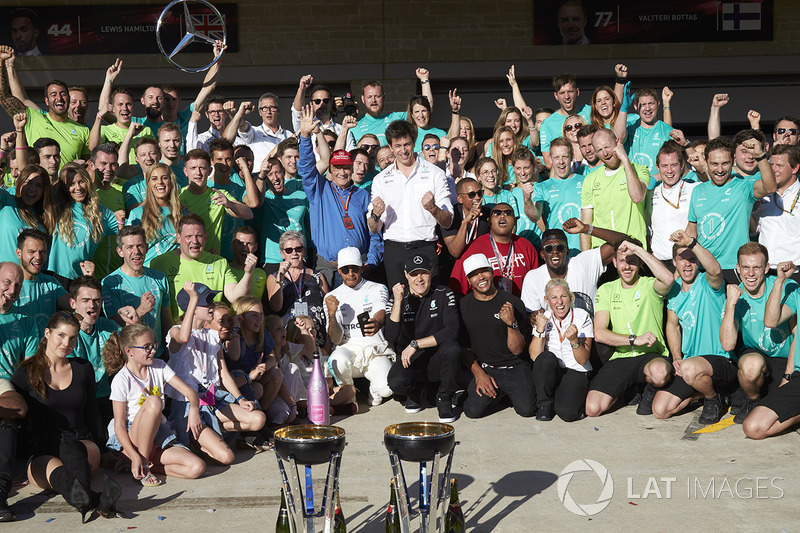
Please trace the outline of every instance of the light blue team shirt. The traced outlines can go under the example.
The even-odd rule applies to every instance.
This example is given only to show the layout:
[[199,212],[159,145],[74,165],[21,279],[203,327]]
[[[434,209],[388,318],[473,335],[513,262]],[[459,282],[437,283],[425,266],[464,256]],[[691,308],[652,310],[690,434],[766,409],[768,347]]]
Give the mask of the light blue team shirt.
[[633,123],[627,123],[627,137],[624,145],[631,161],[642,165],[649,168],[651,179],[650,190],[658,183],[654,176],[659,172],[656,163],[656,155],[664,143],[672,138],[668,134],[674,129],[664,122],[659,120],[650,128],[643,127],[638,120]]
[[423,142],[425,135],[429,134],[433,134],[438,136],[440,140],[444,137],[447,136],[447,132],[439,128],[431,128],[424,129],[419,127],[417,131],[417,136],[414,149],[416,153],[421,153]]
[[676,314],[681,325],[683,359],[698,356],[715,355],[731,359],[731,353],[726,351],[722,348],[719,336],[726,298],[724,283],[719,289],[715,290],[709,285],[705,273],[700,273],[688,291],[682,291],[683,282],[679,277],[668,294],[667,308]]
[[497,194],[492,196],[484,195],[483,198],[483,204],[491,209],[496,205],[500,203],[508,203],[512,208],[516,216],[519,216],[520,210],[517,204],[516,198],[512,195],[511,191],[504,189],[500,189]]
[[134,177],[127,180],[123,186],[123,191],[125,202],[125,207],[127,211],[131,211],[134,207],[143,203],[146,196],[146,184],[145,179],[141,172]]
[[36,324],[33,319],[12,309],[8,312],[0,315],[0,378],[10,380],[18,365],[23,359],[33,356],[37,350],[40,338],[36,329]]
[[[18,263],[19,261],[16,255],[17,242],[17,238],[20,232],[24,229],[30,227],[19,215],[16,198],[6,190],[0,189],[0,228],[3,228],[0,232],[0,262],[8,261]],[[37,229],[44,231],[44,228],[37,224]]]
[[[512,196],[516,203],[516,209],[518,217],[515,232],[518,235],[525,238],[537,247],[541,242],[542,233],[538,225],[525,214],[524,207],[524,198],[521,186],[511,190]],[[536,190],[535,187],[539,184],[534,184],[534,195]]]
[[278,243],[281,235],[288,230],[300,231],[306,237],[306,242],[310,243],[310,233],[308,228],[309,210],[309,203],[300,179],[292,179],[285,182],[285,190],[283,194],[277,195],[271,190],[266,191],[262,211],[260,233],[260,250],[263,250],[265,263],[277,263],[282,261]]
[[[148,248],[144,263],[144,266],[148,267],[153,258],[173,250],[178,247],[176,239],[176,230],[169,217],[171,211],[169,207],[161,207],[162,222],[162,226],[154,240],[148,243]],[[130,212],[127,223],[129,225],[142,225],[143,205],[135,208]]]
[[[764,293],[758,298],[751,297],[740,282],[742,295],[736,305],[734,313],[734,317],[741,330],[744,347],[757,349],[767,356],[786,359],[789,355],[793,338],[789,320],[775,328],[765,328],[764,319],[766,303],[776,280],[775,276],[766,276],[764,284]],[[789,301],[795,298],[795,294],[799,287],[792,279],[785,281],[781,303],[789,306]]]
[[[550,144],[552,140],[563,136],[563,125],[568,115],[563,115],[557,110],[543,121],[540,128],[540,148],[542,153],[550,151]],[[584,105],[582,109],[576,113],[586,120],[587,123],[590,123],[590,115],[591,109],[589,105]]]
[[52,276],[45,274],[39,274],[36,280],[24,280],[20,294],[14,305],[15,310],[32,318],[36,324],[38,334],[42,335],[51,316],[56,312],[58,299],[67,292],[61,284]]
[[755,174],[749,175],[734,171],[733,174],[734,177],[740,178],[753,183],[761,179],[761,174],[760,170],[756,170]]
[[756,200],[753,188],[753,182],[733,176],[725,185],[717,186],[711,181],[701,183],[693,189],[688,214],[688,221],[697,223],[698,243],[712,253],[723,269],[732,269],[736,266],[738,249],[749,240],[749,225],[752,208]]
[[104,364],[102,352],[104,346],[106,342],[110,337],[121,329],[117,323],[109,319],[99,316],[92,332],[93,333],[85,333],[81,328],[74,351],[69,357],[87,360],[92,366],[94,370],[96,389],[96,397],[99,398],[110,396],[110,385]]
[[[543,216],[548,229],[556,228],[561,229],[564,222],[570,218],[581,218],[581,192],[584,179],[583,175],[574,174],[564,179],[552,178],[535,184],[534,193],[532,198],[533,202],[543,202]],[[567,242],[570,249],[570,255],[576,255],[581,251],[579,235],[574,235],[567,233]]]
[[[224,216],[222,221],[221,240],[221,255],[230,262],[234,260],[234,256],[231,244],[234,233],[237,229],[245,224],[245,221],[237,217],[229,216]],[[238,174],[232,171],[230,175],[230,181],[226,184],[217,184],[209,178],[207,181],[207,185],[212,188],[226,191],[238,201],[243,203],[246,192],[246,188],[244,182]]]
[[[48,269],[68,278],[73,278],[83,275],[79,263],[93,258],[102,238],[96,242],[92,239],[91,230],[84,216],[82,203],[72,202],[74,243],[70,245],[63,240],[58,229],[54,232],[52,245],[48,262]],[[118,230],[117,220],[113,213],[104,207],[99,206],[103,235],[116,234]]]
[[399,120],[406,120],[406,111],[400,112],[385,113],[376,118],[368,114],[363,115],[358,121],[357,125],[350,130],[354,137],[356,144],[365,134],[370,133],[376,135],[381,145],[387,145],[385,134],[385,130],[390,123]]

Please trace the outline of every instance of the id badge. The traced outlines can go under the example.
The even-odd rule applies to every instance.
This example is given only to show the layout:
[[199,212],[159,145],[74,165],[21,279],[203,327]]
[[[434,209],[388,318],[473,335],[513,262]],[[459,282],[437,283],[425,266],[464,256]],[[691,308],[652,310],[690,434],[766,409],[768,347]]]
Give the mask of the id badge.
[[210,384],[204,391],[202,386],[198,386],[198,392],[201,406],[215,406],[215,384]]
[[501,277],[501,278],[498,283],[498,289],[503,290],[507,292],[511,292],[512,288],[512,280],[506,277]]
[[308,305],[306,302],[302,302],[296,301],[293,305],[292,313],[292,317],[302,316],[306,316],[309,314]]
[[344,225],[345,228],[349,230],[354,229],[354,225],[351,217],[347,216],[342,217],[342,218]]

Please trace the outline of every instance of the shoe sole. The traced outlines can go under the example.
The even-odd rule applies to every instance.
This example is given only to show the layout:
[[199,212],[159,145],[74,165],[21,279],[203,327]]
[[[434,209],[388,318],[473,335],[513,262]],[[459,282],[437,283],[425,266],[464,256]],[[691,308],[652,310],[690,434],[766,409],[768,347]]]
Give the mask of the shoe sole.
[[453,417],[445,418],[439,417],[439,422],[442,423],[451,423],[456,421],[457,417]]
[[405,408],[405,413],[410,414],[416,414],[422,411],[422,408]]

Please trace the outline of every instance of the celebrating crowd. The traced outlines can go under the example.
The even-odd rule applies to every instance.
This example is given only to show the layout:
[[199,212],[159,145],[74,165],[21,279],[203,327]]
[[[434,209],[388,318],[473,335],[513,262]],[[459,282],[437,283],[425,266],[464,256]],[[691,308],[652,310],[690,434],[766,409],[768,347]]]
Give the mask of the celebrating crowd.
[[[164,475],[192,479],[202,476],[208,463],[231,464],[234,445],[264,449],[274,428],[305,421],[312,357],[320,353],[329,382],[331,412],[356,416],[359,390],[374,407],[394,395],[410,414],[434,407],[441,422],[483,417],[510,404],[520,416],[571,422],[600,415],[619,405],[635,405],[637,414],[668,419],[702,402],[701,424],[714,424],[729,410],[751,439],[778,434],[800,421],[800,375],[794,352],[800,254],[798,118],[778,117],[769,136],[762,132],[758,111],[748,112],[749,128],[728,139],[719,135],[727,94],[712,94],[707,137],[691,141],[671,123],[672,90],[633,86],[625,65],[615,65],[612,84],[597,87],[582,108],[578,80],[568,73],[552,79],[556,108],[528,106],[512,66],[507,75],[513,104],[498,98],[499,116],[490,139],[478,139],[456,88],[448,92],[451,124],[431,124],[434,99],[429,71],[416,69],[420,91],[403,111],[387,112],[383,84],[369,80],[356,103],[303,75],[291,105],[270,92],[240,104],[214,95],[221,63],[208,70],[201,89],[187,108],[173,85],[149,85],[139,98],[145,114],[137,117],[133,91],[114,85],[123,65],[119,59],[105,71],[97,117],[87,117],[87,90],[55,80],[45,85],[44,108],[29,97],[18,76],[13,49],[0,46],[0,105],[13,120],[14,131],[0,135],[4,178],[0,208],[0,522],[15,519],[7,501],[15,459],[35,487],[55,491],[83,515],[117,516],[121,487],[111,474],[104,477],[101,492],[92,491],[91,478],[102,462],[150,487],[162,484]],[[288,105],[293,133],[280,122]]]

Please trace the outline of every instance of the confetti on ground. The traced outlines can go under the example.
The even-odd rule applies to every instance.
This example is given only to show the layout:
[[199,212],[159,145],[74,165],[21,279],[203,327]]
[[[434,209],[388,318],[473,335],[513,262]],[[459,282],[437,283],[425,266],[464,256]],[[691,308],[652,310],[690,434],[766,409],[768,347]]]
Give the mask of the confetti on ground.
[[595,427],[594,428],[595,431],[599,431],[599,428]]
[[46,520],[47,523],[51,522],[55,520],[55,518],[50,518]]
[[215,511],[215,509],[211,508],[207,509],[207,512],[210,513],[214,513]]
[[638,506],[638,504],[629,501],[628,503],[631,505],[636,506]]
[[164,516],[160,516],[159,514],[158,519],[158,520],[162,521],[165,520],[166,517]]

